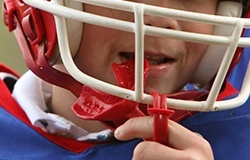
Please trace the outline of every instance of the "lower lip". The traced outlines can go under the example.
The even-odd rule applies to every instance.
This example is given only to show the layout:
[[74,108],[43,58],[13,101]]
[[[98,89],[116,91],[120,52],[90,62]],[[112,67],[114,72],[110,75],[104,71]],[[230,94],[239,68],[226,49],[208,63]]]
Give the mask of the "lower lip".
[[149,68],[148,73],[150,77],[161,77],[165,74],[167,74],[170,70],[173,63],[163,63],[165,64],[155,65],[150,65]]

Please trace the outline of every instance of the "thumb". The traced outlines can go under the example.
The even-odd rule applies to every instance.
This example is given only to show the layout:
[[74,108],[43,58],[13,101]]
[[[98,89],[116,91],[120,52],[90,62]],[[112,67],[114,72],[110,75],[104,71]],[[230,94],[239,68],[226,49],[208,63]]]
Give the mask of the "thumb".
[[144,117],[140,117],[132,118],[127,121],[116,129],[114,134],[117,139],[120,140],[128,140],[136,138],[151,138],[153,135],[153,124],[154,122],[152,117],[148,116],[142,116]]

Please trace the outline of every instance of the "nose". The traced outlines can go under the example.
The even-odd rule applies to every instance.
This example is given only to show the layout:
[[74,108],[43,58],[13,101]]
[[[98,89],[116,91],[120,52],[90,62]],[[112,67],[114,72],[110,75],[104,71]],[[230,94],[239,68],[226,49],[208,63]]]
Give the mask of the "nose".
[[149,15],[145,15],[144,18],[144,23],[149,26],[151,26],[163,28],[176,30],[178,25],[177,20],[173,18],[169,17],[160,17]]

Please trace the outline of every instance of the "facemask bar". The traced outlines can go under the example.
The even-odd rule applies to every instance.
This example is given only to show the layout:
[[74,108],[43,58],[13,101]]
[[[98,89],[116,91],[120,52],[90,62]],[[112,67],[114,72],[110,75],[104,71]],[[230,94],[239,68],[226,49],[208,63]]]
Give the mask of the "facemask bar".
[[[211,15],[182,11],[158,7],[119,0],[75,0],[79,2],[102,6],[108,8],[118,9],[134,13],[135,18],[135,22],[128,22],[100,16],[80,11],[65,7],[62,5],[63,1],[51,0],[53,1],[33,0],[24,0],[24,2],[32,6],[49,12],[55,15],[57,30],[58,40],[62,60],[66,68],[70,75],[80,82],[101,91],[123,98],[143,103],[152,104],[153,100],[152,96],[144,93],[143,80],[144,38],[145,35],[164,37],[179,39],[181,40],[209,44],[220,44],[228,46],[226,53],[208,97],[206,101],[196,102],[193,101],[179,100],[168,98],[167,102],[170,107],[178,109],[205,111],[210,111],[223,110],[237,107],[244,103],[249,96],[250,90],[250,62],[249,64],[239,96],[233,99],[220,101],[215,101],[218,95],[227,71],[236,49],[239,46],[250,47],[250,38],[240,38],[243,28],[250,28],[250,19],[234,18]],[[72,59],[69,47],[66,24],[66,18],[71,18],[82,22],[134,33],[136,42],[136,57],[135,80],[135,91],[130,90],[106,83],[83,73],[77,68]],[[202,34],[185,32],[159,28],[151,26],[144,25],[144,15],[146,14],[156,16],[170,17],[187,21],[198,21],[216,25],[229,25],[235,28],[231,36],[206,35]]]

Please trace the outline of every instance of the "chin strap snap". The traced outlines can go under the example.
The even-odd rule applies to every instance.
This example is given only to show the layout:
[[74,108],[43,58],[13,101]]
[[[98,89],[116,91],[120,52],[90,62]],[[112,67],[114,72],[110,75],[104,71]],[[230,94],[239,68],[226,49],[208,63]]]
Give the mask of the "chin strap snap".
[[157,92],[152,92],[151,95],[153,96],[154,100],[153,105],[148,105],[148,112],[154,119],[154,130],[153,141],[166,145],[168,145],[168,119],[175,113],[173,110],[169,110],[167,107],[166,98],[166,94],[159,95]]

